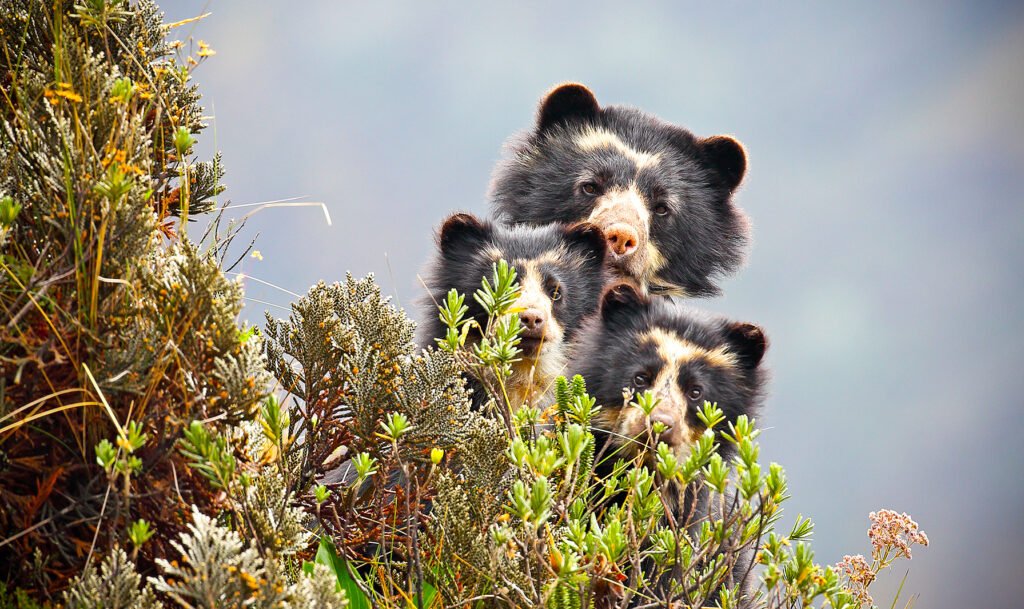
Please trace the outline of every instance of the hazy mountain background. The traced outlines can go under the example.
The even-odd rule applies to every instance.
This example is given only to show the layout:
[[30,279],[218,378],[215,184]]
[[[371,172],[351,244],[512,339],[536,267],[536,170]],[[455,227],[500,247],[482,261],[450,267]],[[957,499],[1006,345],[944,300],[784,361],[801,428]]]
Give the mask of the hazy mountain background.
[[[772,392],[764,414],[763,457],[786,465],[794,498],[786,507],[789,521],[799,512],[815,519],[818,559],[835,563],[845,553],[867,553],[867,513],[883,506],[912,513],[933,541],[875,591],[878,603],[887,607],[905,566],[911,570],[905,590],[921,593],[916,608],[1019,607],[1024,594],[1024,398],[1024,271],[1024,4],[1008,2],[852,3],[605,3],[303,2],[166,0],[170,20],[213,11],[202,23],[175,31],[207,40],[219,53],[196,72],[212,122],[202,146],[224,150],[229,200],[241,204],[302,195],[330,206],[332,227],[313,209],[276,209],[258,213],[248,224],[264,260],[245,259],[244,272],[301,294],[314,282],[370,273],[407,308],[421,293],[416,278],[433,248],[432,230],[453,209],[484,214],[490,172],[508,135],[531,124],[537,99],[550,85],[570,78],[590,85],[603,103],[633,104],[703,135],[732,133],[747,145],[751,167],[737,200],[752,216],[757,239],[747,269],[724,285],[729,296],[696,304],[765,325],[771,339]],[[249,280],[248,296],[285,306],[293,297]],[[267,305],[252,300],[246,317],[260,324]]]

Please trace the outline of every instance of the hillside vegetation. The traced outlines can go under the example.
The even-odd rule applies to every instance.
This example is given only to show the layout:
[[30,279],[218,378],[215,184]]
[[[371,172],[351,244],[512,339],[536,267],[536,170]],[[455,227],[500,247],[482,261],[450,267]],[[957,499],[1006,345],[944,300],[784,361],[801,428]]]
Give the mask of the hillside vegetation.
[[[451,330],[443,344],[420,351],[412,343],[414,324],[382,294],[372,277],[316,286],[292,305],[288,319],[268,318],[264,329],[239,325],[242,285],[225,274],[248,249],[232,245],[240,227],[221,201],[221,159],[198,159],[193,150],[206,125],[192,72],[216,53],[204,41],[176,40],[179,24],[166,24],[150,0],[6,1],[0,6],[0,439],[0,607],[588,607],[663,606],[856,607],[871,605],[868,588],[878,572],[928,539],[907,516],[885,511],[871,515],[871,557],[851,556],[835,567],[814,563],[808,519],[777,531],[788,489],[780,465],[760,463],[755,422],[743,418],[727,426],[715,404],[706,404],[701,417],[710,428],[684,462],[661,450],[648,468],[643,458],[619,461],[610,477],[595,475],[595,445],[589,423],[597,408],[581,378],[559,379],[556,404],[544,411],[495,398],[483,410],[472,410],[462,374],[489,375],[497,396],[517,353],[518,320],[509,310],[517,289],[514,270],[498,264],[475,295],[451,294],[439,311]],[[664,518],[669,495],[682,485],[708,494],[715,509],[680,523]],[[480,344],[465,345],[464,298],[479,298],[491,315]],[[722,443],[735,444],[737,458],[720,457]],[[630,407],[650,409],[649,396],[640,395]]]

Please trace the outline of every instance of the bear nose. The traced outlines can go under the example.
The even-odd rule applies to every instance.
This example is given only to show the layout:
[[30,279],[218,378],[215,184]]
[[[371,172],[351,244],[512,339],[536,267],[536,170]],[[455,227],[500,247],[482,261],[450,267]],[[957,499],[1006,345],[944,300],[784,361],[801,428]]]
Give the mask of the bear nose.
[[530,308],[524,310],[519,313],[519,317],[528,334],[537,334],[542,331],[545,320],[544,314],[539,309]]
[[639,241],[639,236],[636,230],[632,227],[623,223],[616,223],[603,230],[610,248],[615,257],[621,257],[629,255],[637,249]]
[[660,441],[672,446],[672,441],[673,430],[677,423],[674,417],[669,413],[663,411],[652,413],[650,417],[652,428],[655,423],[661,423],[665,428],[656,436],[653,439],[656,443]]

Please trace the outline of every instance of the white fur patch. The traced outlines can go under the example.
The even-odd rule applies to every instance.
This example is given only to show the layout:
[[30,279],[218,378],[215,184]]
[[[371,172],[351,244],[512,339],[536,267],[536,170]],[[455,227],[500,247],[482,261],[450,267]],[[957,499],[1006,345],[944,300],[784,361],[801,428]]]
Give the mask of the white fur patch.
[[682,339],[677,334],[658,328],[654,328],[641,336],[641,340],[654,343],[658,354],[664,364],[652,384],[652,392],[665,403],[678,405],[684,412],[680,413],[679,419],[683,429],[679,430],[688,441],[677,447],[677,456],[683,458],[689,451],[689,445],[696,441],[699,431],[689,427],[686,423],[685,409],[688,401],[679,384],[679,373],[681,365],[696,359],[703,359],[716,366],[730,367],[735,364],[735,357],[722,348],[709,350]]
[[642,284],[645,289],[651,292],[654,287],[658,295],[671,295],[679,297],[687,297],[686,290],[679,286],[667,282],[659,278],[657,274],[660,271],[666,266],[667,261],[653,242],[649,241],[647,245],[647,264],[641,279]]
[[635,227],[643,231],[642,239],[647,242],[649,234],[651,221],[650,213],[643,196],[634,183],[627,189],[618,188],[610,190],[599,197],[598,203],[587,220],[602,226],[603,217],[609,216],[618,221],[624,220],[620,210],[623,206],[629,212],[634,212],[642,226]]
[[658,328],[653,328],[641,336],[641,340],[652,342],[656,347],[658,354],[667,366],[676,370],[684,363],[697,359],[703,359],[715,366],[726,368],[735,367],[737,363],[735,355],[723,347],[709,350],[682,339],[677,334]]
[[[701,358],[715,366],[730,367],[736,364],[735,356],[723,348],[706,349],[683,339],[673,332],[658,328],[654,328],[640,336],[641,342],[653,344],[664,364],[650,386],[650,390],[659,401],[653,413],[672,411],[673,418],[678,426],[673,432],[681,434],[680,440],[672,447],[677,458],[685,459],[703,431],[699,426],[691,427],[688,423],[686,413],[688,401],[680,386],[679,379],[680,368],[684,363]],[[597,419],[607,421],[612,412],[616,413],[615,426],[616,443],[622,446],[626,455],[635,454],[637,449],[645,441],[649,422],[641,409],[629,403],[633,394],[626,392],[621,410],[613,410]],[[652,453],[647,451],[647,457],[653,459]]]
[[556,260],[558,252],[548,252],[534,260],[524,261],[515,261],[521,291],[519,297],[513,305],[514,310],[536,309],[542,312],[545,318],[544,327],[544,335],[539,352],[532,358],[524,356],[513,367],[513,374],[508,383],[509,398],[515,408],[526,401],[538,406],[545,401],[553,389],[554,380],[563,373],[567,362],[564,346],[564,331],[554,314],[552,301],[544,287],[543,277],[539,269],[539,264],[550,256],[552,260]]
[[[655,381],[652,391],[660,400],[653,413],[663,412],[669,409],[679,409],[679,413],[674,413],[678,428],[676,432],[686,439],[672,447],[676,456],[684,460],[689,454],[692,444],[696,442],[701,432],[696,428],[692,428],[688,425],[686,415],[686,401],[676,382],[677,373],[669,373],[664,369]],[[626,403],[619,415],[617,432],[618,440],[626,445],[625,454],[632,454],[646,442],[646,434],[651,432],[648,429],[648,421],[642,410],[637,406]],[[648,452],[648,458],[653,459],[653,453]]]
[[586,151],[605,148],[611,148],[622,154],[634,162],[638,170],[658,164],[660,160],[660,154],[639,151],[625,143],[619,136],[606,130],[587,126],[574,140],[575,145],[581,150]]
[[536,359],[522,359],[513,365],[512,374],[506,383],[510,403],[514,409],[525,403],[543,408],[553,402],[554,381],[559,376],[565,374],[567,359],[563,346],[560,342],[558,345],[547,344]]
[[631,275],[638,278],[646,285],[647,278],[654,275],[655,270],[651,269],[649,256],[652,246],[650,238],[651,214],[644,198],[634,183],[627,188],[614,188],[600,196],[594,209],[588,218],[588,222],[595,224],[605,231],[615,224],[620,223],[627,224],[637,231],[639,250],[632,253],[623,262],[623,269]]

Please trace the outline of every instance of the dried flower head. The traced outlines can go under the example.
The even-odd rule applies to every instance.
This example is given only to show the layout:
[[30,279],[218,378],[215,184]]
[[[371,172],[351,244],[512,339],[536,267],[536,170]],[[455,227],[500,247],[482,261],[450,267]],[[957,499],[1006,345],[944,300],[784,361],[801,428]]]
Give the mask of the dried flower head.
[[876,573],[863,555],[845,555],[837,566],[848,579],[850,586],[849,591],[853,594],[860,605],[869,607],[873,605],[873,600],[868,589],[876,577]]
[[[918,529],[918,524],[906,513],[899,514],[891,510],[883,509],[876,512],[871,512],[869,516],[872,522],[867,534],[872,544],[872,557],[876,560],[884,560],[901,557],[911,558],[911,545],[927,546],[929,542],[927,535]],[[890,556],[892,549],[896,552],[895,556]]]

